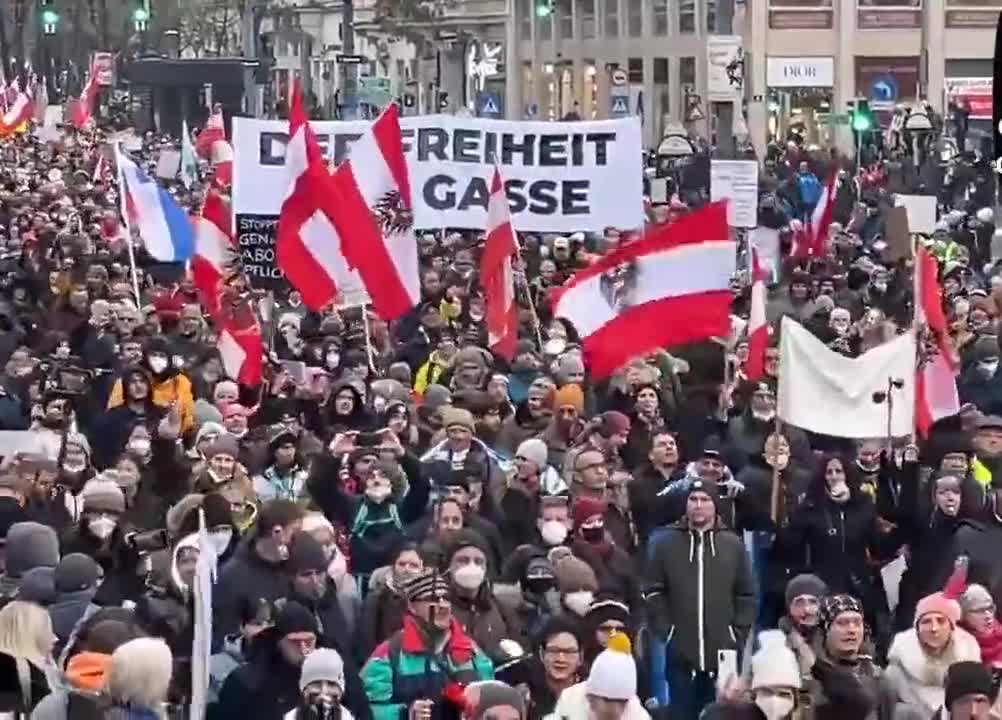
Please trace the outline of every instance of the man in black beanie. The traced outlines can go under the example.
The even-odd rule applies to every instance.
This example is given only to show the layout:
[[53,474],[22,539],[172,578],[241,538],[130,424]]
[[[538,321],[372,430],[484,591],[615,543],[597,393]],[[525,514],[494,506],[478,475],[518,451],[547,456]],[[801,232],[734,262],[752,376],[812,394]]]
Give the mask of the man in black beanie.
[[945,685],[945,704],[937,711],[932,720],[989,720],[993,703],[997,694],[993,686],[992,676],[981,662],[966,661],[952,664],[948,669]]

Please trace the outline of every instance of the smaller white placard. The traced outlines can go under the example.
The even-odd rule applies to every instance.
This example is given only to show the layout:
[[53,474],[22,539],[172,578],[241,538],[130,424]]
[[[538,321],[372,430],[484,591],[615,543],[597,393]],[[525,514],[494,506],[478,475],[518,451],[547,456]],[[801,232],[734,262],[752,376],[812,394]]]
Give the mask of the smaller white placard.
[[936,196],[895,194],[895,205],[905,207],[907,214],[910,233],[933,234],[937,220],[937,201]]
[[710,192],[712,201],[728,199],[728,223],[731,227],[748,228],[755,228],[758,224],[757,214],[759,185],[758,180],[758,162],[749,160],[711,160],[710,175]]

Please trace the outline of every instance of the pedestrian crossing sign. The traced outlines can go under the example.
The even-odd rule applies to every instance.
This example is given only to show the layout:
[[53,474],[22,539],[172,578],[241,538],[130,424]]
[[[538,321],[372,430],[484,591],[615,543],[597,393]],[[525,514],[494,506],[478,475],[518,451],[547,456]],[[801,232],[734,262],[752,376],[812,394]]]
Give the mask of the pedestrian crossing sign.
[[481,92],[479,100],[479,116],[489,118],[500,118],[502,114],[500,106],[500,98],[497,93],[489,92]]
[[623,95],[612,96],[611,111],[611,115],[629,115],[628,96]]

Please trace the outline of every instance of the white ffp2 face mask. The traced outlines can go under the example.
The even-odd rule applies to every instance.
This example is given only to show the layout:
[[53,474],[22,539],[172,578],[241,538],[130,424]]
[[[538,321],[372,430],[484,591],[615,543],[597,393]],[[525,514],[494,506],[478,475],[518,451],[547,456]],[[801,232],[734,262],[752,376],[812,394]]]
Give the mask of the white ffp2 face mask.
[[473,564],[468,564],[460,567],[452,572],[452,577],[458,587],[468,590],[476,590],[481,586],[485,578],[485,568],[481,566]]
[[551,520],[542,523],[540,527],[540,534],[543,541],[549,547],[560,545],[565,541],[568,531],[565,525],[559,521],[555,520]]
[[794,707],[794,701],[789,698],[785,698],[774,695],[761,695],[755,699],[756,706],[761,710],[767,720],[781,720],[789,716]]
[[580,617],[584,617],[589,612],[593,599],[593,593],[589,591],[576,591],[565,594],[564,599],[564,604],[573,612]]

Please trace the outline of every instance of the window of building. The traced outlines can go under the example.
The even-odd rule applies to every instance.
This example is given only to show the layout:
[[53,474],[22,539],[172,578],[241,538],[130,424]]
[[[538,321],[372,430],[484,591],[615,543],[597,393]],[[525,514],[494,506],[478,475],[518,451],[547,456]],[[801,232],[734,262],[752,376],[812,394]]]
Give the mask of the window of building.
[[653,83],[656,85],[669,85],[669,62],[668,58],[660,57],[655,57],[653,63]]
[[695,0],[679,0],[678,6],[679,33],[694,33],[696,24],[695,19]]
[[578,0],[578,11],[580,16],[581,26],[581,37],[584,39],[592,39],[596,37],[596,19],[595,15],[596,5],[596,0]]
[[705,0],[706,4],[706,30],[708,33],[712,33],[716,31],[717,5],[716,0]]
[[598,70],[594,59],[585,59],[583,62],[583,74],[584,80],[582,92],[582,98],[581,111],[582,119],[596,119],[598,116],[598,101],[599,97],[598,88]]
[[643,0],[627,0],[628,6],[628,33],[630,37],[641,37],[643,33]]
[[631,84],[642,84],[644,81],[644,75],[643,58],[628,58],[628,79]]
[[519,7],[519,18],[520,36],[522,40],[531,40],[532,32],[532,21],[535,11],[534,0],[520,0]]
[[690,93],[694,93],[696,85],[696,66],[694,57],[681,57],[679,60],[679,74],[680,106],[683,120],[687,119],[689,110],[686,106],[686,96]]
[[535,80],[536,74],[533,69],[531,61],[522,63],[522,106],[527,109],[535,104]]
[[549,16],[537,19],[537,27],[536,29],[538,36],[541,40],[548,41],[552,39],[553,33],[553,24],[554,20],[553,13]]
[[668,0],[652,0],[651,7],[652,5],[652,31],[655,36],[666,36],[668,33],[669,20],[668,9]]
[[558,8],[559,16],[560,37],[563,39],[572,39],[574,36],[574,4],[573,0],[561,0],[556,6]]
[[604,0],[605,14],[605,37],[618,37],[619,33],[619,0]]

